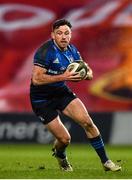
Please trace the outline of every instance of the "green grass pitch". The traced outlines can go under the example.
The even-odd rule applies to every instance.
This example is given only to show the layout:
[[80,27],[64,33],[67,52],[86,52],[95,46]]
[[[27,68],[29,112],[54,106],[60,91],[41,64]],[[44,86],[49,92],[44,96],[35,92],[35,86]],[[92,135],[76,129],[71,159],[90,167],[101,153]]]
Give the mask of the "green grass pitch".
[[122,172],[104,172],[101,164],[99,159],[93,149],[88,145],[82,145],[78,144],[74,145],[72,144],[69,146],[67,151],[68,157],[74,169],[74,172],[63,172],[59,170],[57,162],[55,158],[51,156],[51,151],[52,145],[28,144],[16,144],[18,145],[10,144],[0,144],[0,179],[93,179],[128,179],[132,178],[132,146],[106,146],[107,152],[113,161],[121,160],[122,168]]

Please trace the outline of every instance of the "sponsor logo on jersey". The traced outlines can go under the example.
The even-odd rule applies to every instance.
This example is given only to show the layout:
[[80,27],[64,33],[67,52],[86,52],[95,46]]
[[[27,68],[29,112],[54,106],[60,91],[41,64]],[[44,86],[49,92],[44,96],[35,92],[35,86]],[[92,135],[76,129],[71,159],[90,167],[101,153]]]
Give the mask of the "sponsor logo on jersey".
[[59,59],[57,57],[53,62],[53,63],[58,64],[59,63]]

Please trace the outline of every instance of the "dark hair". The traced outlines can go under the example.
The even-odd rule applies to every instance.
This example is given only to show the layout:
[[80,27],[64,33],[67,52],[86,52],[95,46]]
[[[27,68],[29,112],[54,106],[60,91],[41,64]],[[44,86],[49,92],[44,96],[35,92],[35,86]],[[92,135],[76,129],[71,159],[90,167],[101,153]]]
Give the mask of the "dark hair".
[[52,28],[53,31],[61,26],[66,25],[70,28],[72,28],[72,26],[70,22],[68,20],[64,19],[60,19],[58,20],[57,20],[53,23]]

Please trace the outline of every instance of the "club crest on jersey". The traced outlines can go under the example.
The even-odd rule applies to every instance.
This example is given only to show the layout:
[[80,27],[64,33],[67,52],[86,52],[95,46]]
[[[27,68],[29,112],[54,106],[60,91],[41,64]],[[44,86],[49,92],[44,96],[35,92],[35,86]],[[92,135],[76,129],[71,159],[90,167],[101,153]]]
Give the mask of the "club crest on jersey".
[[53,63],[58,64],[59,64],[59,59],[57,57],[53,62]]
[[70,57],[69,61],[70,63],[74,62],[74,61],[73,57]]

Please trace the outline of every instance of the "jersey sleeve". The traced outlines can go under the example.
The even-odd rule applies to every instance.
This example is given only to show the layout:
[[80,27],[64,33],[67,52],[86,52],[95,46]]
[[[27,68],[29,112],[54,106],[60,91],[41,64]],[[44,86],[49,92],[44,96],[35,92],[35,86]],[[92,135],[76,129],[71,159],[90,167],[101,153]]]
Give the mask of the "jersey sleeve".
[[36,65],[47,69],[49,67],[50,61],[50,54],[48,50],[49,49],[47,49],[42,46],[42,47],[39,48],[36,52],[34,56],[34,62],[33,60],[34,65]]

